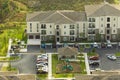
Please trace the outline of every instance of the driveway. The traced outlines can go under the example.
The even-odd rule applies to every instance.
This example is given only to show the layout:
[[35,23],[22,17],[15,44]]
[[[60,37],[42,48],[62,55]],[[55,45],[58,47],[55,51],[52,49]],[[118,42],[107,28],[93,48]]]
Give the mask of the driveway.
[[22,59],[18,61],[12,62],[11,63],[12,67],[15,67],[19,69],[19,73],[22,74],[36,74],[36,55],[35,54],[31,54],[27,53],[29,54],[24,54],[22,55]]

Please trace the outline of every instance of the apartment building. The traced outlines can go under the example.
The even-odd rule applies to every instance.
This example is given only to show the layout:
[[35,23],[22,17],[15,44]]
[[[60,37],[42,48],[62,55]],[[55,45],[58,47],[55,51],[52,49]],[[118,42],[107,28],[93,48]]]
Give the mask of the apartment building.
[[97,41],[102,40],[100,41],[110,40],[115,41],[119,39],[120,37],[120,6],[106,3],[102,3],[104,4],[90,5],[86,5],[85,7],[85,11],[81,12],[74,11],[70,10],[52,11],[44,11],[29,13],[27,16],[27,25],[28,45],[41,45],[41,42],[54,42],[58,43],[67,42],[74,42],[79,41],[80,38],[86,38],[89,40],[93,41]]
[[[61,10],[63,11],[49,11],[37,12],[31,13],[27,15],[27,29],[28,41],[27,41],[29,45],[40,45],[42,41],[43,42],[54,42],[58,43],[65,42],[74,42],[80,37],[87,37],[87,34],[84,33],[87,33],[87,27],[86,20],[87,20],[85,12],[80,12],[65,10]],[[79,34],[83,34],[82,36]]]
[[100,37],[101,40],[103,41],[108,40],[115,41],[120,40],[119,37],[120,39],[120,7],[119,5],[115,5],[107,3],[102,3],[104,4],[90,5],[86,5],[85,7],[85,11],[87,19],[88,25],[89,25],[88,28],[88,33],[85,34],[88,34],[88,39],[91,40],[96,40]]

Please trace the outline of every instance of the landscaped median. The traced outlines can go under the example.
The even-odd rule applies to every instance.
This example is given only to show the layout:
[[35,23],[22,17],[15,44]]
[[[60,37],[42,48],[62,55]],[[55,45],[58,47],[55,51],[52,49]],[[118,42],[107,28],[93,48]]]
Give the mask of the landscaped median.
[[1,68],[1,71],[17,71],[17,69],[13,67],[12,68],[10,62],[6,62],[4,63],[3,64]]
[[120,52],[118,52],[114,55],[117,57],[120,57]]
[[[83,60],[84,60],[83,57],[79,57],[82,55],[78,55],[80,56],[74,61],[74,60],[71,61],[70,59],[69,62],[65,60],[58,60],[58,54],[52,54],[52,76],[55,78],[70,78],[74,77],[75,74],[86,74],[85,63]],[[67,67],[68,65],[68,69],[66,69]]]
[[18,56],[12,56],[10,57],[0,57],[0,61],[15,61],[20,59],[20,57]]

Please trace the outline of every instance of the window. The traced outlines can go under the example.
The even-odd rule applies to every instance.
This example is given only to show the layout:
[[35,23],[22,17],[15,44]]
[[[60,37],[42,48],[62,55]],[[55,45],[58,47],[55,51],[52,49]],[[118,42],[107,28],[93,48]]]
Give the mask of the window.
[[41,30],[41,34],[44,35],[46,34],[46,30]]
[[30,23],[30,27],[32,27],[32,23]]
[[101,27],[103,27],[103,24],[101,24]]
[[73,41],[74,40],[74,36],[71,36],[70,39],[70,41]]
[[58,26],[57,24],[56,29],[59,29],[59,25]]
[[33,39],[33,35],[29,35],[29,39]]
[[45,36],[41,36],[41,40],[44,41],[45,41],[46,37]]
[[115,30],[113,30],[113,33],[115,33]]
[[74,29],[74,25],[70,25],[70,29]]
[[57,30],[57,36],[59,36],[59,32]]
[[41,29],[46,29],[46,24],[41,24]]
[[110,22],[110,18],[108,16],[107,21],[108,22]]
[[63,33],[66,34],[66,32]]
[[95,22],[95,18],[89,18],[89,22]]
[[103,18],[101,18],[101,21],[103,21]]
[[57,38],[57,42],[61,41],[59,40],[61,39]]
[[110,28],[110,24],[107,24],[107,28]]
[[35,37],[36,39],[40,39],[40,35],[36,35]]
[[113,26],[115,27],[115,23]]
[[89,23],[89,28],[95,28],[95,24],[93,23]]
[[32,23],[30,23],[30,32],[32,32]]
[[66,28],[66,26],[63,27]]
[[91,18],[89,18],[89,22],[91,22]]
[[114,17],[114,22],[116,20]]
[[30,29],[30,32],[32,32],[32,29]]
[[50,29],[52,27],[50,24]]
[[110,34],[110,30],[107,30],[107,34]]
[[63,41],[67,41],[67,37],[63,37]]
[[92,18],[92,22],[95,22],[95,18]]
[[103,30],[101,30],[100,33],[101,35],[103,32]]
[[74,30],[70,30],[70,35],[74,35]]
[[39,25],[37,23],[37,32],[39,32]]
[[52,34],[52,31],[50,31],[50,34]]

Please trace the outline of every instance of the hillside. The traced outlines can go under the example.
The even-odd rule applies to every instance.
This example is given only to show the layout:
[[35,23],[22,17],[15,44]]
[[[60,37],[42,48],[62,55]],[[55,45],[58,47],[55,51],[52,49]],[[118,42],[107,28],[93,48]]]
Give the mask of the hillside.
[[[104,1],[102,0],[0,0],[0,22],[13,21],[17,21],[17,22],[21,21],[25,21],[25,17],[27,16],[25,16],[28,11],[36,11],[43,10],[41,11],[52,10],[67,10],[65,9],[70,10],[83,11],[84,9],[84,5],[89,4],[98,4]],[[118,0],[106,0],[107,2],[112,3],[118,3]]]

